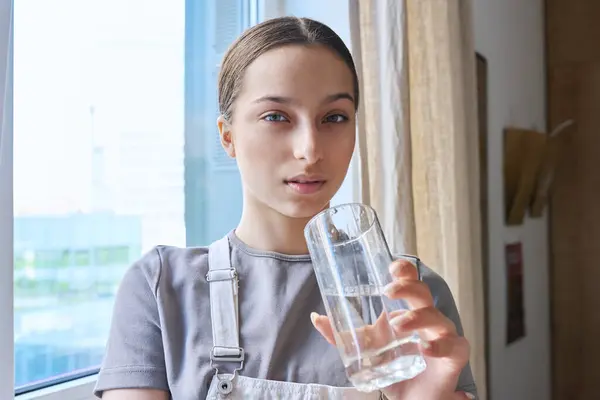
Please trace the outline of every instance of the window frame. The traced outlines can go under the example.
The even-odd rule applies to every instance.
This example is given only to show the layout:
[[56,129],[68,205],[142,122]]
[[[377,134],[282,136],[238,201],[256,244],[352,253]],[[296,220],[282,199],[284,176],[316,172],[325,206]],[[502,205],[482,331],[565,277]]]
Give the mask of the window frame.
[[[97,400],[93,394],[93,390],[97,379],[97,373],[83,378],[78,378],[62,383],[50,386],[42,389],[36,390],[23,394],[15,396],[15,400]],[[9,387],[12,391],[10,396],[14,396],[13,382]]]
[[0,133],[0,316],[10,316],[3,318],[0,330],[0,398],[11,398],[14,394],[13,386],[14,382],[14,348],[13,261],[14,246],[13,241],[13,167],[12,156],[13,152],[12,105],[12,57],[13,53],[12,26],[13,4],[12,0],[0,0],[0,97]]

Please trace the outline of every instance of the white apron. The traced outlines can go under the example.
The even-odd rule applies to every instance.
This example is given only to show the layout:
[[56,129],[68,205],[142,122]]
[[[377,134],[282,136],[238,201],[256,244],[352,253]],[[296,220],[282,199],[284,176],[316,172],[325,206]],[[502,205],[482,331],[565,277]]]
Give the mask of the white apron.
[[[211,353],[211,365],[216,370],[208,392],[207,399],[218,400],[258,399],[265,400],[277,399],[288,400],[330,399],[335,400],[377,400],[385,398],[381,392],[365,393],[349,387],[344,388],[313,384],[304,384],[252,378],[240,376],[239,372],[243,369],[245,353],[239,345],[238,312],[238,280],[236,271],[230,260],[230,249],[228,237],[224,237],[209,246],[209,271],[207,275],[207,280],[210,284],[210,294],[211,316],[213,335],[213,347]],[[226,365],[230,372],[233,365],[234,373],[222,373]]]

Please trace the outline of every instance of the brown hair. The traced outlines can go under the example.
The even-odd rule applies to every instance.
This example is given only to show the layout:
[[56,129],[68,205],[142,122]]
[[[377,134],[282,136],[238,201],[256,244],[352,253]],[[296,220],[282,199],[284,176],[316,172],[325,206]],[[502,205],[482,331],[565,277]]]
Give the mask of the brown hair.
[[333,30],[323,23],[308,18],[286,17],[280,17],[267,20],[248,29],[229,47],[223,59],[218,78],[218,99],[220,112],[227,120],[231,120],[233,104],[240,92],[244,73],[247,67],[261,55],[270,50],[286,45],[321,45],[327,47],[342,59],[349,68],[353,76],[355,107],[358,107],[359,95],[359,84],[356,69],[350,52],[342,40]]

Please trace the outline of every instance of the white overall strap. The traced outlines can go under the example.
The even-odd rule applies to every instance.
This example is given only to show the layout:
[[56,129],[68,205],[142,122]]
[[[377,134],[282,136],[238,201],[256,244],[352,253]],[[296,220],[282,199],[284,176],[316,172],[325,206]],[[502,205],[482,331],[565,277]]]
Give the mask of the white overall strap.
[[209,283],[212,328],[213,334],[213,347],[211,353],[211,366],[219,372],[218,367],[226,363],[239,363],[234,370],[234,374],[243,368],[244,356],[244,350],[240,347],[238,321],[238,276],[230,261],[230,249],[228,237],[224,237],[209,246],[209,269],[206,278]]

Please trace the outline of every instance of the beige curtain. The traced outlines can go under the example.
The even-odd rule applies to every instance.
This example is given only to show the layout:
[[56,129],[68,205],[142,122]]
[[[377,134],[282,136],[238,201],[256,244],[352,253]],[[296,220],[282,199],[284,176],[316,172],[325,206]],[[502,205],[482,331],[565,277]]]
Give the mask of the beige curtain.
[[480,232],[481,222],[479,199],[479,164],[475,82],[475,54],[472,29],[472,0],[350,0],[353,51],[361,76],[363,100],[359,114],[359,152],[361,172],[361,201],[371,204],[376,210],[393,249],[416,254],[446,279],[457,302],[465,332],[472,346],[471,364],[482,400],[486,398],[485,318]]
[[360,101],[358,146],[360,201],[370,205],[376,210],[390,247],[393,253],[417,254],[417,249],[412,200],[410,127],[409,123],[408,62],[405,30],[405,7],[401,0],[350,0],[350,9],[352,50],[360,78],[362,100]]

